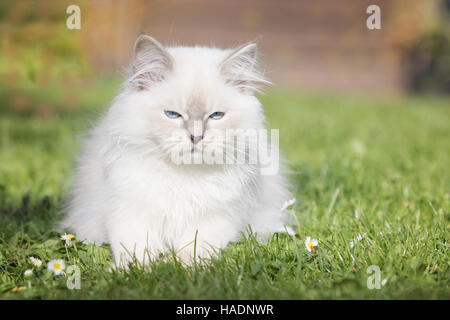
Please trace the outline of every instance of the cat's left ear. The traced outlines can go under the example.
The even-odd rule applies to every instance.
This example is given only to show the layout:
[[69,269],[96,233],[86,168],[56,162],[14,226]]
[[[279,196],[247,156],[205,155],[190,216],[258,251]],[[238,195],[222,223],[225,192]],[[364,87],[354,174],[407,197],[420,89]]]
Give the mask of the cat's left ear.
[[271,84],[272,83],[265,78],[258,68],[258,61],[257,57],[258,53],[258,45],[257,41],[252,41],[233,50],[223,61],[220,66],[222,75],[225,79],[227,83],[235,87],[243,93],[252,94],[256,91],[263,85]]
[[148,88],[153,84],[165,80],[172,68],[172,58],[165,48],[155,39],[147,35],[143,34],[138,37],[134,45],[133,56],[130,69],[130,75],[128,82],[140,90]]

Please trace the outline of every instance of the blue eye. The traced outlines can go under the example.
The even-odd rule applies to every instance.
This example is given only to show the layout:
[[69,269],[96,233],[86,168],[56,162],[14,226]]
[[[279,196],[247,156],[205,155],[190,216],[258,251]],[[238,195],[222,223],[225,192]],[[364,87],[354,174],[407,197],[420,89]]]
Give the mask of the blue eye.
[[165,111],[163,112],[167,115],[166,116],[172,119],[176,119],[182,116],[178,113],[174,111]]
[[224,112],[215,112],[211,114],[210,117],[212,119],[216,120],[220,119],[224,116]]

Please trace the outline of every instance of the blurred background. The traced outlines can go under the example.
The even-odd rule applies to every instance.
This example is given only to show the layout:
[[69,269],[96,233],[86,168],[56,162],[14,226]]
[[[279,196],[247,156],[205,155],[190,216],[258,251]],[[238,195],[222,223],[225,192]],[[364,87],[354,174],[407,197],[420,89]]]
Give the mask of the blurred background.
[[[448,244],[450,225],[450,18],[450,0],[88,0],[0,0],[0,299],[111,298],[198,298],[365,299],[449,299],[449,283]],[[275,246],[250,253],[234,246],[229,257],[249,261],[214,265],[212,272],[194,267],[195,275],[177,273],[177,268],[152,269],[149,279],[136,272],[124,274],[125,278],[105,278],[98,256],[79,248],[70,261],[80,261],[83,272],[82,290],[67,290],[64,276],[49,282],[36,276],[26,283],[22,272],[30,266],[28,256],[54,258],[67,256],[63,247],[46,244],[60,241],[51,229],[64,211],[64,200],[72,182],[74,161],[80,153],[80,140],[98,119],[119,89],[123,70],[128,64],[137,34],[146,32],[165,44],[236,46],[259,37],[262,67],[275,84],[258,97],[264,106],[268,127],[280,130],[280,147],[285,157],[293,192],[298,201],[295,209],[302,235],[320,238],[318,259],[298,254],[297,246],[281,242]],[[379,265],[388,284],[381,290],[367,290],[366,266]],[[69,30],[66,25],[68,7],[75,4],[81,8],[81,30]],[[369,30],[366,25],[368,5],[381,7],[381,30]],[[348,243],[359,233],[367,233],[367,243],[358,244],[351,252]],[[234,280],[240,278],[245,270],[242,286]],[[295,263],[299,257],[305,262]]]
[[[0,107],[3,111],[11,109],[15,112],[31,112],[45,116],[62,109],[75,110],[83,105],[76,88],[86,86],[90,88],[105,79],[118,82],[123,68],[128,64],[132,46],[137,35],[142,32],[148,33],[165,45],[214,45],[220,47],[230,47],[259,37],[262,65],[267,74],[277,85],[306,91],[382,94],[425,93],[449,94],[450,89],[450,0],[393,0],[389,1],[371,0],[326,0],[316,1],[286,0],[282,1],[260,0],[223,1],[215,0],[104,0],[86,1],[18,0],[0,2]],[[66,26],[66,9],[71,3],[81,7],[81,30],[69,30]],[[381,7],[381,30],[369,30],[366,26],[367,8],[372,3]]]

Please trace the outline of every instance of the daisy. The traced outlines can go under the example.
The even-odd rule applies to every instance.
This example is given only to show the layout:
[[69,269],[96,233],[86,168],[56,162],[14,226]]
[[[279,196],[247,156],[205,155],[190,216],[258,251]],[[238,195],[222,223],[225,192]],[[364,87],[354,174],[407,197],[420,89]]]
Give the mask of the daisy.
[[61,235],[60,239],[65,241],[67,245],[68,244],[69,244],[74,237],[75,237],[74,235],[69,233],[70,234],[65,233],[64,235]]
[[281,211],[285,211],[287,209],[292,209],[294,204],[296,203],[296,199],[295,198],[285,201],[281,209]]
[[32,276],[33,272],[33,270],[31,269],[27,269],[24,273],[24,277],[26,278],[30,278]]
[[60,259],[56,259],[58,260],[53,260],[48,263],[47,268],[48,270],[53,271],[54,275],[57,275],[64,274],[64,271],[63,271],[65,267],[64,260]]
[[31,262],[33,265],[34,266],[39,268],[42,264],[42,261],[40,259],[32,257],[29,258]]
[[318,244],[318,240],[316,239],[312,239],[312,238],[308,236],[305,240],[305,244],[306,248],[309,252],[315,253],[315,248]]

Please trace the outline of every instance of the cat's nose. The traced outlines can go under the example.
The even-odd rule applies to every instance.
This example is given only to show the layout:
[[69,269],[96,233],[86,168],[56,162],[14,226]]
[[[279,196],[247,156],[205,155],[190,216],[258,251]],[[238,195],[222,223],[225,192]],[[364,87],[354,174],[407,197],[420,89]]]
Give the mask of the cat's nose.
[[195,144],[201,140],[203,139],[203,138],[202,134],[201,136],[198,136],[190,135],[191,142],[194,144]]

